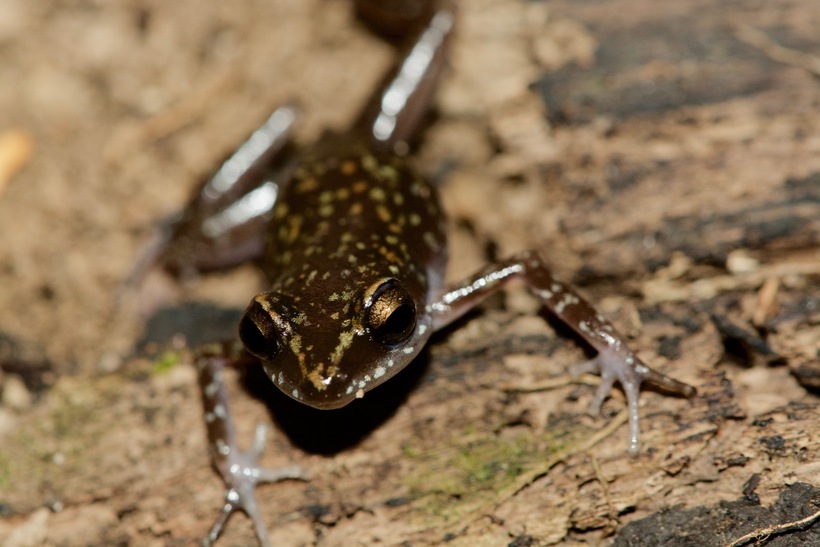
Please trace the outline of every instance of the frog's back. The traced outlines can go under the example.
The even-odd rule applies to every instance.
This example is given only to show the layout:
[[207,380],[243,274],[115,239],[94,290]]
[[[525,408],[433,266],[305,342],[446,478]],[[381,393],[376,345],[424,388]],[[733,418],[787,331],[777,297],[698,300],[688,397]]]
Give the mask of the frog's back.
[[387,277],[400,279],[423,306],[430,290],[437,290],[441,284],[441,275],[446,259],[446,239],[444,218],[435,189],[412,168],[403,157],[389,152],[377,151],[350,135],[328,135],[306,152],[277,201],[267,236],[266,269],[274,291],[302,293],[312,289],[342,293],[355,290],[356,281]]

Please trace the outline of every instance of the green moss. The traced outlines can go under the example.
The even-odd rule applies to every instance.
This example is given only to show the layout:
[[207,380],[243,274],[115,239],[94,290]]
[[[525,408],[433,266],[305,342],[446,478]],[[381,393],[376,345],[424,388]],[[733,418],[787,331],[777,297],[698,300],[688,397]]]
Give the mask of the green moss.
[[165,374],[183,361],[181,352],[169,350],[159,355],[154,361],[152,365],[152,372],[156,374]]
[[488,429],[472,426],[454,434],[448,446],[432,446],[427,450],[406,446],[403,453],[413,460],[412,470],[404,480],[413,501],[413,510],[421,519],[440,521],[436,524],[428,521],[429,525],[448,525],[459,522],[462,517],[488,510],[549,470],[554,456],[567,450],[584,436],[575,423],[571,429],[556,427],[538,433],[523,433],[515,437],[500,437]]
[[417,499],[416,508],[425,513],[449,520],[476,505],[490,502],[501,492],[514,485],[515,481],[524,474],[538,467],[555,452],[565,446],[548,432],[538,437],[524,433],[513,439],[503,439],[491,434],[480,436],[475,432],[476,428],[472,427],[472,434],[465,431],[453,437],[453,442],[450,446],[423,453],[414,448],[404,447],[404,453],[418,463],[413,466],[417,473],[408,475],[405,482],[413,497]]
[[402,446],[402,450],[405,456],[409,458],[414,458],[419,456],[420,452],[416,447],[406,444]]

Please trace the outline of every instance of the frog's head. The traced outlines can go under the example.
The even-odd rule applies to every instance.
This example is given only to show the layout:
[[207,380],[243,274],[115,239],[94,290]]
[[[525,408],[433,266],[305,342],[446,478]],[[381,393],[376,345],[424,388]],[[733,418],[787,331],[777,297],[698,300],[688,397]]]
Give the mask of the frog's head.
[[267,374],[277,387],[292,398],[316,408],[329,409],[342,407],[395,375],[417,355],[433,330],[429,314],[425,313],[423,299],[412,295],[421,291],[392,277],[382,277],[370,282],[363,282],[338,293],[329,291],[310,291],[310,295],[301,295],[297,298],[284,292],[266,292],[255,297],[244,312],[239,329],[240,337],[247,351],[262,362]]

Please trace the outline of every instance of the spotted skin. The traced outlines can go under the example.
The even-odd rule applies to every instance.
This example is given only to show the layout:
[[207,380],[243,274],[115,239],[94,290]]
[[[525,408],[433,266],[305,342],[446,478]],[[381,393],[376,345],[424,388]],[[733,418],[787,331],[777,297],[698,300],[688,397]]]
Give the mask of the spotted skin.
[[[220,377],[226,363],[258,359],[273,383],[291,398],[316,408],[329,409],[345,406],[395,375],[417,356],[433,332],[445,327],[514,279],[522,281],[556,317],[579,334],[599,354],[575,370],[601,373],[602,381],[591,405],[596,413],[616,381],[627,395],[630,422],[629,451],[637,452],[639,437],[638,398],[641,384],[648,380],[673,393],[690,397],[695,389],[651,369],[638,358],[615,328],[572,288],[555,279],[538,252],[525,252],[488,266],[462,282],[448,288],[443,281],[447,255],[445,220],[435,189],[422,178],[404,157],[394,152],[406,134],[403,112],[386,117],[380,94],[349,134],[327,135],[301,155],[280,184],[272,211],[253,218],[265,220],[262,264],[270,283],[269,290],[252,298],[239,325],[240,344],[210,346],[199,353],[197,365],[212,459],[227,486],[224,507],[204,544],[215,542],[233,511],[241,510],[251,517],[260,545],[271,545],[253,492],[257,483],[307,478],[299,467],[265,470],[258,465],[265,431],[260,424],[254,449],[243,453],[237,447],[226,391]],[[444,7],[432,18],[417,40],[439,55],[452,26],[452,9]],[[419,84],[422,103],[429,101],[430,83]],[[396,95],[392,82],[401,80],[402,62],[386,88]],[[382,139],[393,118],[399,120],[396,133]],[[412,92],[407,98],[406,108],[420,109]],[[430,66],[422,78],[440,68]],[[212,254],[220,246],[206,244]]]

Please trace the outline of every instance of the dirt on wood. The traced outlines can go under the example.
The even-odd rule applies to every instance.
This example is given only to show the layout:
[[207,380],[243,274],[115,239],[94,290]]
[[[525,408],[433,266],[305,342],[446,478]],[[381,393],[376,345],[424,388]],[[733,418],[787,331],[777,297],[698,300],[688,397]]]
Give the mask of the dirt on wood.
[[[447,277],[456,281],[494,259],[528,248],[543,250],[558,276],[573,283],[625,332],[648,364],[699,389],[692,401],[645,390],[641,402],[641,454],[629,456],[622,393],[615,391],[599,416],[587,415],[598,378],[569,378],[565,371],[588,355],[567,330],[539,315],[538,300],[514,287],[436,337],[424,355],[389,383],[341,411],[315,411],[292,402],[252,371],[227,374],[240,438],[250,444],[257,422],[271,425],[264,465],[300,464],[313,478],[264,486],[257,492],[274,545],[532,545],[745,544],[763,536],[773,545],[820,544],[820,116],[820,4],[810,0],[725,2],[472,0],[460,3],[458,31],[433,115],[415,154],[418,167],[439,184],[450,222],[451,262]],[[183,207],[191,192],[276,106],[295,101],[304,113],[294,137],[301,144],[348,125],[393,59],[393,49],[357,22],[349,2],[329,0],[214,2],[4,0],[0,8],[0,545],[185,545],[198,543],[218,514],[224,486],[211,468],[190,350],[203,342],[232,335],[238,314],[264,281],[254,265],[181,283],[154,272],[137,295],[124,283],[156,236],[158,225]],[[254,544],[251,522],[241,514],[231,519],[221,545]]]

